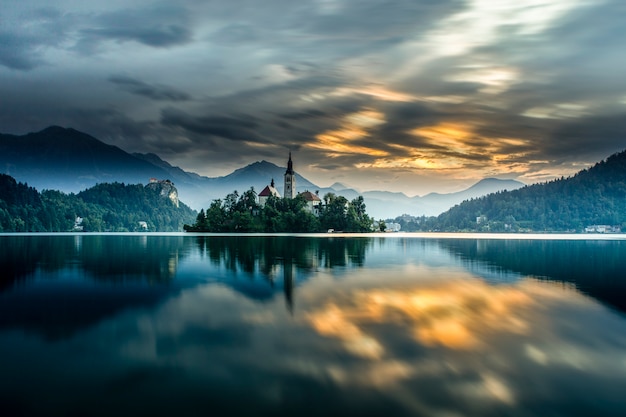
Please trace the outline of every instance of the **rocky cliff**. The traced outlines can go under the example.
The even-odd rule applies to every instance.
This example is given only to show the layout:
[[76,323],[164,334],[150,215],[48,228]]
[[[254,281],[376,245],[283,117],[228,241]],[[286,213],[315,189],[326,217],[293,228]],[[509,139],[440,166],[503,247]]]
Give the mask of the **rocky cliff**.
[[159,180],[152,178],[149,184],[146,185],[146,187],[151,189],[158,190],[162,197],[169,198],[176,207],[179,207],[178,191],[174,185],[174,183],[169,180]]

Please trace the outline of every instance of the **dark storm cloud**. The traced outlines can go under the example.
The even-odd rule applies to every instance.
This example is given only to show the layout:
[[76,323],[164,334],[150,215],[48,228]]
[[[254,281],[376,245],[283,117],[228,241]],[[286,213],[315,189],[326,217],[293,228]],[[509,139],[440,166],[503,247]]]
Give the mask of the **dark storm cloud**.
[[329,7],[326,13],[320,13],[314,18],[306,20],[305,30],[318,34],[322,34],[335,40],[343,40],[366,39],[370,41],[378,39],[401,39],[414,32],[416,27],[424,31],[432,27],[442,18],[464,6],[465,0],[431,1],[399,0],[369,0],[356,2],[336,2],[333,9],[332,2],[328,2]]
[[210,36],[211,41],[233,46],[248,44],[279,50],[288,51],[286,56],[313,56],[323,62],[386,50],[420,33],[425,32],[437,24],[438,20],[463,7],[464,0],[448,0],[436,2],[413,1],[409,0],[393,1],[365,0],[356,2],[348,1],[302,1],[295,7],[292,1],[278,0],[263,1],[263,7],[259,7],[258,2],[247,0],[235,0],[224,3],[210,3],[204,12],[213,17],[213,21],[218,27]]
[[43,61],[36,52],[29,48],[31,44],[32,40],[14,33],[0,32],[0,64],[12,69],[19,70],[30,70],[43,63]]
[[142,96],[159,101],[186,101],[191,100],[191,96],[184,92],[171,87],[160,85],[152,85],[130,77],[122,76],[110,76],[109,81],[115,84],[123,90],[133,94]]
[[167,108],[162,111],[161,123],[165,126],[173,128],[179,127],[197,134],[217,136],[226,139],[238,141],[252,141],[263,142],[267,141],[257,135],[254,130],[258,125],[254,118],[246,115],[230,116],[219,116],[215,115],[203,116],[194,116],[174,108]]
[[327,117],[328,115],[327,113],[321,110],[317,109],[309,109],[307,110],[303,110],[298,112],[294,112],[282,115],[280,117],[287,119],[293,120],[314,119],[323,117]]
[[15,18],[0,10],[0,65],[16,70],[31,70],[45,63],[42,55],[46,48],[57,46],[66,39],[66,28],[72,24],[70,17],[62,15],[58,10],[51,8],[35,8],[21,14],[21,18],[29,21],[29,25],[23,25]]
[[595,159],[604,158],[615,152],[626,149],[626,112],[619,114],[600,116],[590,116],[573,119],[560,123],[558,127],[548,134],[541,146],[542,154],[559,161],[571,160],[580,155],[593,155]]
[[152,47],[170,47],[187,43],[192,40],[192,33],[188,13],[184,8],[175,6],[154,6],[140,9],[130,9],[118,10],[97,15],[91,18],[87,25],[79,31],[82,37],[76,45],[77,50],[88,53],[101,42],[111,40],[122,42],[133,41]]

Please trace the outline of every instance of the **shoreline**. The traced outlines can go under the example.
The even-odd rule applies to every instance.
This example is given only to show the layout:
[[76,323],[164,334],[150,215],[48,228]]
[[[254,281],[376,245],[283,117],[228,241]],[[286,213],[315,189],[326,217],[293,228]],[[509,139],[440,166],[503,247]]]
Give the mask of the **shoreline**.
[[143,236],[182,237],[186,236],[195,237],[203,236],[212,237],[287,237],[310,238],[383,238],[438,239],[464,239],[487,240],[566,240],[579,241],[588,240],[619,241],[626,240],[626,233],[554,233],[550,232],[540,233],[487,233],[465,232],[387,232],[365,233],[213,233],[191,232],[1,232],[0,237],[22,236],[26,237],[47,236],[134,236],[139,237]]

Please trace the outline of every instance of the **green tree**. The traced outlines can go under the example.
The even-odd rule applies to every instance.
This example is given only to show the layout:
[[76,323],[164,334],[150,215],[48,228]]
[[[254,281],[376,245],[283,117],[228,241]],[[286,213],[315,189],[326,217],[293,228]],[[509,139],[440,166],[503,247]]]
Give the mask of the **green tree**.
[[324,204],[320,212],[320,223],[323,229],[329,230],[333,229],[336,231],[343,231],[347,229],[348,224],[346,214],[347,214],[348,202],[346,198],[342,196],[338,196],[333,193],[327,193],[323,199]]

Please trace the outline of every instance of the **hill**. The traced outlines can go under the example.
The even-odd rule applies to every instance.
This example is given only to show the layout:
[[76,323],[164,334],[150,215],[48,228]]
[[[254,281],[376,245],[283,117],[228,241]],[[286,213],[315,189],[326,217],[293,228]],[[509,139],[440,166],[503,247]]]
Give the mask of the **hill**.
[[429,227],[440,230],[511,231],[525,230],[540,231],[584,231],[589,226],[595,225],[626,226],[626,150],[611,156],[588,169],[581,171],[572,177],[560,179],[545,183],[528,186],[513,191],[499,192],[465,202],[440,215]]
[[76,194],[66,194],[52,189],[41,192],[4,174],[0,174],[0,232],[43,232],[88,231],[92,232],[115,231],[181,231],[184,223],[188,223],[194,219],[196,213],[177,199],[176,189],[168,181],[146,184],[127,185],[119,183],[102,183]]

